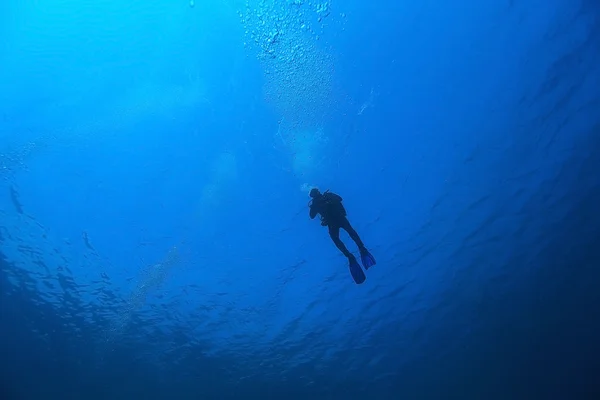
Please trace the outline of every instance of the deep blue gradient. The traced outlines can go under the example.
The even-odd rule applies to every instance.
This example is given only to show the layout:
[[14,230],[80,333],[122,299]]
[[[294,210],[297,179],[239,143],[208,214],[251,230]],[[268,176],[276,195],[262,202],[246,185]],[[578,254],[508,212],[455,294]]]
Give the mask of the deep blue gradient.
[[[0,12],[0,400],[12,399],[595,399],[600,398],[600,64],[600,7],[595,0],[468,1],[458,2],[420,1],[160,0],[4,0]],[[362,285],[354,285],[345,259],[316,220],[308,219],[308,191],[314,186],[341,194],[354,226],[377,260]],[[341,239],[358,255],[356,247],[344,232]]]

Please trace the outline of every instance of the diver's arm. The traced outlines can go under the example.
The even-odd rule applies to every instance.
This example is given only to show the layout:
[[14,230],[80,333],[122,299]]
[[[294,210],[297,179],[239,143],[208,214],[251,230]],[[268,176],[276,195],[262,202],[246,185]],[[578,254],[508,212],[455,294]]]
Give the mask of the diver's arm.
[[314,206],[311,205],[309,215],[311,219],[314,219],[316,216],[318,212],[317,211]]

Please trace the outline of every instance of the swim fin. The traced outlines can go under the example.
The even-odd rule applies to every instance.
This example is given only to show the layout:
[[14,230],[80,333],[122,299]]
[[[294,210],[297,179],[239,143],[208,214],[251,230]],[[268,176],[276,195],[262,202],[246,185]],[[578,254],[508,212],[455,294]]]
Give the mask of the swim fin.
[[375,265],[376,265],[376,261],[374,257],[372,255],[367,249],[363,249],[360,253],[361,253],[361,260],[363,265],[365,269],[366,270]]
[[352,255],[352,256],[348,258],[349,262],[349,266],[350,272],[356,284],[362,284],[366,279],[366,277],[360,265],[357,261],[354,255]]

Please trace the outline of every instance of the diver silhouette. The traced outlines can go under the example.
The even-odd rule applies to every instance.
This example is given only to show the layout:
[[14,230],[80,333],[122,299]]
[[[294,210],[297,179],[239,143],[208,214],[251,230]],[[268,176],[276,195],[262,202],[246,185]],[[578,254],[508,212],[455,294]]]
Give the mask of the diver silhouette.
[[313,188],[309,194],[312,199],[309,203],[309,215],[312,220],[320,213],[321,225],[328,227],[330,237],[336,246],[349,260],[349,268],[352,276],[356,283],[360,284],[364,282],[366,277],[356,258],[346,247],[339,237],[340,229],[344,229],[358,246],[363,264],[366,270],[377,263],[374,258],[367,249],[357,233],[350,223],[347,217],[347,213],[342,203],[342,197],[328,190],[322,193],[316,188]]

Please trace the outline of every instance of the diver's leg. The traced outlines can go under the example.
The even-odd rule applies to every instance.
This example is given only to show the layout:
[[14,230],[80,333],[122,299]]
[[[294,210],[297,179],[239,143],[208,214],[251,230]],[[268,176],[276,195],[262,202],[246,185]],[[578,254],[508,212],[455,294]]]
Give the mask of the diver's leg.
[[340,240],[339,235],[340,228],[339,225],[331,225],[331,224],[328,226],[329,230],[329,234],[331,238],[336,246],[346,257],[350,258],[352,255],[348,250],[342,241]]
[[342,223],[341,227],[346,230],[351,237],[356,243],[359,248],[360,252],[361,258],[362,263],[365,269],[368,269],[373,266],[376,265],[376,261],[372,254],[367,250],[364,244],[356,232],[352,227],[347,219]]
[[357,233],[351,225],[347,218],[344,218],[344,219],[341,224],[341,228],[342,228],[347,231],[349,235],[357,245],[358,247],[361,252],[367,249]]
[[329,224],[329,232],[331,237],[335,244],[342,253],[347,257],[348,261],[348,266],[352,277],[356,284],[362,284],[366,279],[365,273],[358,262],[353,254],[348,251],[348,250],[340,239],[339,236],[340,224]]

